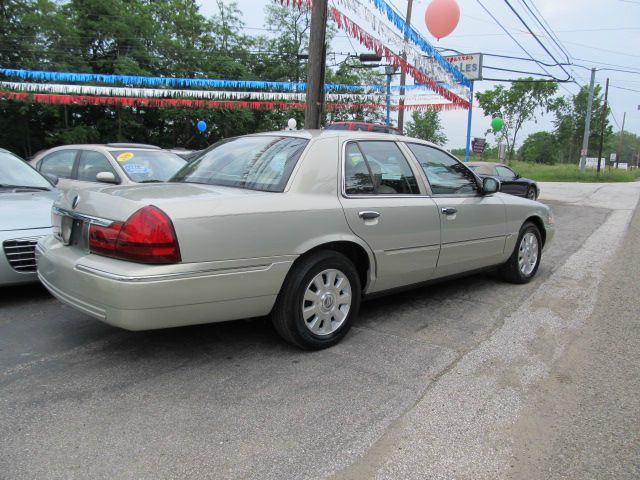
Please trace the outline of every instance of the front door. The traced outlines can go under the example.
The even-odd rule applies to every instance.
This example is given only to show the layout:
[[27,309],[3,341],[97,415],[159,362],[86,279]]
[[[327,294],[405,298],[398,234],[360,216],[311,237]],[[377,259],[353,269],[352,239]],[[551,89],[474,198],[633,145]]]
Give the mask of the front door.
[[501,182],[501,192],[521,196],[526,196],[527,183],[519,181],[516,173],[507,167],[499,165],[495,168]]
[[504,261],[506,230],[506,208],[499,196],[481,195],[475,177],[467,167],[445,152],[434,147],[421,144],[408,143],[407,145],[420,164],[430,184],[434,200],[441,218],[441,250],[435,275],[442,277],[497,264]]
[[415,175],[403,153],[394,141],[354,141],[346,144],[344,151],[344,177],[341,200],[348,224],[353,232],[366,242],[374,253],[376,261],[376,280],[369,292],[384,290],[425,281],[432,277],[436,267],[440,248],[440,219],[436,204],[432,199],[421,194]]

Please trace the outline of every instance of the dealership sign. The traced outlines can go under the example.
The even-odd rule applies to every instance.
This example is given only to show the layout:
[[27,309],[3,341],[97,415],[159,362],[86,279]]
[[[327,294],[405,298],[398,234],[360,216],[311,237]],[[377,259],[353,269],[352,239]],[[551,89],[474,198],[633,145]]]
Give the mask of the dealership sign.
[[482,80],[482,65],[483,55],[479,52],[474,54],[464,54],[452,56],[444,56],[444,58],[458,68],[465,76],[468,80]]

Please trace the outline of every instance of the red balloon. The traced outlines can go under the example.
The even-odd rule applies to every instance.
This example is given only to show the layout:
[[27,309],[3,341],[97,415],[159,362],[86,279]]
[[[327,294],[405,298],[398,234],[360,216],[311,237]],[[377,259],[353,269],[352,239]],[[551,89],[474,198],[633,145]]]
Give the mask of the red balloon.
[[438,40],[450,34],[456,27],[459,21],[460,15],[460,8],[455,0],[433,0],[426,9],[425,16],[425,22],[428,29]]

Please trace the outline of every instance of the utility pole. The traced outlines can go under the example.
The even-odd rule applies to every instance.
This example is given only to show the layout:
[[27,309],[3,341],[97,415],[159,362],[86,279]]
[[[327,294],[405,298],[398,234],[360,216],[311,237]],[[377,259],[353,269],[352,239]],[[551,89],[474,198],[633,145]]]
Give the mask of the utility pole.
[[328,0],[314,0],[312,7],[308,70],[305,115],[305,129],[316,129],[320,128],[322,112],[324,103],[324,85],[326,58],[326,48],[325,44],[327,17],[327,6]]
[[[588,143],[590,132],[590,128],[595,82],[596,69],[592,67],[589,93],[588,100],[587,113],[585,121],[585,127],[582,147],[580,159],[580,171],[584,172],[586,165],[586,157],[588,153]],[[597,164],[599,165],[599,159]]]
[[386,125],[390,127],[391,93],[391,78],[395,70],[393,66],[388,65],[385,66],[386,82]]
[[626,112],[624,112],[622,126],[619,139],[618,146],[616,152],[616,168],[618,168],[618,164],[620,160],[623,138],[625,124],[626,116]]
[[599,148],[597,167],[597,172],[599,175],[601,168],[601,161],[603,145],[604,133],[605,126],[607,115],[607,103],[609,83],[609,78],[606,79],[606,85],[601,122],[601,128]]
[[[404,115],[404,99],[405,91],[404,87],[406,83],[406,73],[402,69],[400,79],[400,95],[398,115],[398,129],[403,133]],[[410,23],[411,22],[412,8],[413,0],[408,0],[408,3],[406,17],[406,26],[404,34],[404,38],[405,42],[408,40]],[[406,60],[406,52],[403,51],[402,56],[403,59]]]

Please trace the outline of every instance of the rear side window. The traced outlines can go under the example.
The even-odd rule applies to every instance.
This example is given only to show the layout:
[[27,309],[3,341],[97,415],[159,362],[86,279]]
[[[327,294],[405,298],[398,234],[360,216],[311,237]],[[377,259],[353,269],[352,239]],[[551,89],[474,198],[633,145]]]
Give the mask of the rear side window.
[[51,174],[57,176],[57,177],[66,179],[71,178],[75,159],[77,154],[77,150],[63,150],[61,151],[57,151],[45,156],[41,161],[39,165],[39,171],[43,174]]
[[416,157],[427,177],[434,195],[463,194],[475,194],[478,189],[475,177],[471,171],[465,167],[462,163],[440,150],[426,145],[409,143],[407,145]]
[[361,141],[349,143],[345,150],[345,194],[365,194],[398,195],[419,194],[419,188],[415,177],[406,159],[395,142],[385,141]]

